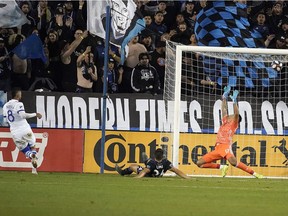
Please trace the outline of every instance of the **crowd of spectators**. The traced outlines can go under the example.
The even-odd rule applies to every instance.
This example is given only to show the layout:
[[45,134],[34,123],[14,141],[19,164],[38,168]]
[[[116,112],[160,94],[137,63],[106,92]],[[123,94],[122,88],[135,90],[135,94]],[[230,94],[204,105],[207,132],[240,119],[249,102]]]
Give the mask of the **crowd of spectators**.
[[[19,1],[17,3],[30,22],[18,28],[0,28],[0,90],[8,91],[15,87],[19,87],[23,90],[40,90],[70,92],[103,92],[103,73],[105,40],[89,33],[87,29],[87,4],[85,0],[73,1],[69,0],[59,1],[49,1],[45,0],[33,1]],[[124,64],[120,66],[120,59],[119,48],[110,43],[109,50],[108,77],[108,89],[109,93],[151,92],[153,94],[160,94],[164,87],[165,65],[165,40],[169,40],[187,45],[197,45],[194,32],[197,13],[210,2],[201,0],[171,1],[143,0],[134,0],[138,8],[142,13],[146,23],[146,28],[129,42],[129,52]],[[251,27],[261,33],[263,37],[263,46],[269,48],[284,49],[288,48],[288,22],[287,3],[283,1],[242,1],[248,4],[247,12]],[[48,61],[44,64],[40,59],[24,60],[20,59],[10,51],[31,34],[37,34],[43,42],[44,51]],[[194,85],[192,78],[186,77],[188,82]],[[205,76],[200,84],[208,84],[212,82],[205,82]],[[143,76],[142,80],[139,76]]]

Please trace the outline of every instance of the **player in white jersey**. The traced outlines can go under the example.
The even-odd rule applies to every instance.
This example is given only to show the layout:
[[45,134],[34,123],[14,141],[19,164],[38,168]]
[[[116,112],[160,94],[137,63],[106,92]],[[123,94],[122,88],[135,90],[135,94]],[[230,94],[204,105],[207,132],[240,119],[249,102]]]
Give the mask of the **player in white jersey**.
[[34,117],[41,118],[43,116],[39,113],[26,113],[24,106],[22,102],[20,102],[22,95],[21,90],[13,90],[12,93],[12,99],[7,102],[3,107],[3,115],[4,119],[9,123],[10,127],[10,131],[12,135],[13,140],[18,149],[25,154],[26,158],[30,158],[33,166],[36,170],[37,166],[37,153],[35,149],[35,144],[36,140],[35,136],[32,131],[31,128],[26,119]]

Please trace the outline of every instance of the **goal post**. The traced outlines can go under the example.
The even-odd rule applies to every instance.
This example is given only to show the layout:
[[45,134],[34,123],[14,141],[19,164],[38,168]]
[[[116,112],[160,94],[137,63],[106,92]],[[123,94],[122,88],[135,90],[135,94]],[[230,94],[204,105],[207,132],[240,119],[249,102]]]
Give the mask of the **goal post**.
[[[238,103],[240,113],[243,119],[233,139],[232,149],[238,160],[249,166],[254,170],[269,177],[275,177],[288,178],[288,147],[286,143],[288,132],[288,110],[287,106],[288,88],[288,72],[287,68],[288,56],[288,50],[251,48],[213,47],[179,45],[170,41],[166,41],[166,60],[165,81],[163,98],[167,107],[166,111],[174,114],[170,137],[171,149],[171,159],[174,165],[190,175],[220,176],[220,170],[201,169],[196,166],[196,161],[205,154],[214,149],[216,135],[221,124],[221,97],[224,86],[229,85],[234,89],[239,90]],[[230,166],[227,175],[240,177],[249,176],[245,172]],[[228,99],[228,113],[233,114],[233,102]],[[281,65],[280,71],[275,65],[278,61]],[[221,159],[220,163],[224,164],[229,163]],[[173,108],[169,108],[172,102]]]

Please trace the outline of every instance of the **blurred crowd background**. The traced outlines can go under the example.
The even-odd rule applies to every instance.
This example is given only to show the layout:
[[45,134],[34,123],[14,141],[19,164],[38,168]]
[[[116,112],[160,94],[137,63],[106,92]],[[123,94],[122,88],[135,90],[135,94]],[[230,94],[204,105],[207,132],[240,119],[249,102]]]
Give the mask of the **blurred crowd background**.
[[[0,90],[8,91],[17,86],[23,90],[36,91],[83,92],[103,92],[104,39],[91,34],[87,30],[87,2],[83,0],[75,1],[54,1],[40,0],[38,1],[17,1],[17,3],[31,24],[25,24],[19,28],[0,28]],[[119,48],[110,43],[109,52],[108,75],[108,89],[109,93],[151,92],[153,94],[161,94],[164,86],[165,66],[165,40],[169,40],[186,45],[197,46],[197,42],[194,32],[197,15],[201,9],[208,5],[210,1],[193,0],[179,1],[135,0],[137,7],[141,12],[145,20],[146,28],[129,42],[129,51],[124,64],[120,64]],[[263,39],[262,48],[287,49],[288,43],[288,17],[286,1],[237,1],[247,5],[247,14],[251,28],[261,33]],[[20,59],[10,51],[32,34],[40,36],[48,62],[44,63],[41,59]],[[144,70],[147,80],[140,79]],[[204,75],[202,80],[207,80]]]

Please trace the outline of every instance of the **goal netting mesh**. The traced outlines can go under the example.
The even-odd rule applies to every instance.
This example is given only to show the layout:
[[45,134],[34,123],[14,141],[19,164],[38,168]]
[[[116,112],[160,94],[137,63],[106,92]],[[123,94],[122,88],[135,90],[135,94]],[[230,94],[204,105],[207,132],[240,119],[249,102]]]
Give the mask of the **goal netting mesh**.
[[[216,135],[221,124],[221,97],[224,86],[229,85],[234,89],[239,90],[238,103],[240,113],[242,120],[233,139],[232,149],[237,159],[252,168],[255,172],[260,173],[268,177],[288,177],[288,144],[286,144],[288,132],[288,110],[287,106],[288,74],[287,70],[288,54],[287,50],[261,49],[233,48],[186,46],[167,41],[166,48],[166,68],[164,94],[164,99],[166,106],[166,116],[173,119],[171,126],[163,127],[161,136],[171,143],[171,147],[167,151],[167,157],[172,160],[173,164],[189,175],[221,176],[220,170],[214,169],[201,169],[196,166],[196,161],[205,154],[213,150],[216,139]],[[250,175],[237,168],[229,166],[228,176],[248,176]],[[233,114],[233,102],[228,99],[228,113]],[[217,163],[228,164],[224,159]]]

